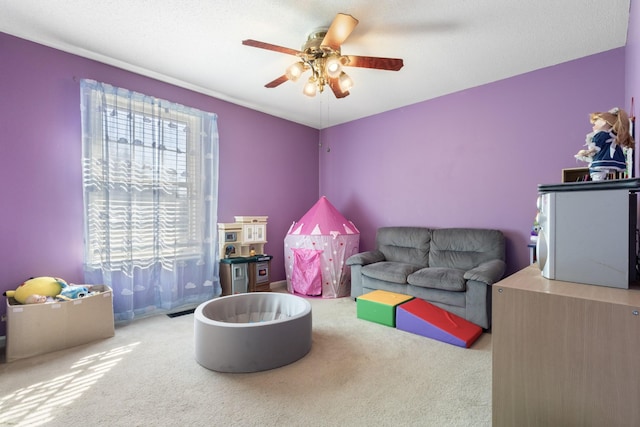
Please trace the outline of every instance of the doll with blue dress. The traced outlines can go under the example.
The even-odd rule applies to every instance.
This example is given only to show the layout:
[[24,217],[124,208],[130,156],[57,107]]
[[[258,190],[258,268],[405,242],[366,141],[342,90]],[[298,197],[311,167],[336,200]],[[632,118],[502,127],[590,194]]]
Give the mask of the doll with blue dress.
[[589,173],[592,180],[597,181],[604,180],[612,173],[627,170],[626,150],[634,148],[634,142],[629,131],[629,118],[625,111],[616,107],[606,112],[597,112],[589,114],[593,132],[586,135],[586,149],[581,150],[574,156],[578,159],[589,163]]

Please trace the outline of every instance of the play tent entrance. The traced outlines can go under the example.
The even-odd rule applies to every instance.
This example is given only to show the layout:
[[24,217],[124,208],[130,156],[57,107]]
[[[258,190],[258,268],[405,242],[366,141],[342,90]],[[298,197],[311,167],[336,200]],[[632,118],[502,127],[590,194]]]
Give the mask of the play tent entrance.
[[349,221],[323,196],[298,222],[294,222],[286,235],[284,243],[285,267],[288,292],[330,298],[350,296],[350,271],[345,262],[347,258],[354,254],[358,253],[360,233],[353,223]]

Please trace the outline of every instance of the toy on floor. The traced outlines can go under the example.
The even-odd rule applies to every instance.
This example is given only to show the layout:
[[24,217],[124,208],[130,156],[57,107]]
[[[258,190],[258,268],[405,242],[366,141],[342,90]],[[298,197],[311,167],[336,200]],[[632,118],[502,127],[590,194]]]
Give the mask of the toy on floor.
[[482,334],[482,328],[475,324],[461,317],[447,311],[437,306],[419,298],[415,298],[398,306],[396,313],[396,325],[397,329],[423,336],[461,347],[469,348]]
[[47,297],[54,297],[60,294],[63,288],[69,286],[63,279],[45,276],[28,279],[14,290],[9,290],[3,293],[6,297],[13,297],[19,304],[29,304],[46,302]]

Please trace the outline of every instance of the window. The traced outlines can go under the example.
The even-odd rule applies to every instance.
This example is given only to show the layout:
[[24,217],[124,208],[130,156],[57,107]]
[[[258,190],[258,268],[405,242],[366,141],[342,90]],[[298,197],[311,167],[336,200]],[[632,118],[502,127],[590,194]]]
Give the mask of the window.
[[[211,264],[217,259],[215,230],[217,201],[217,130],[216,115],[97,82],[83,80],[83,177],[85,201],[85,270],[95,279],[95,272],[99,271],[101,278],[126,276],[130,292],[158,289],[165,285],[171,289],[182,286],[210,286],[218,280],[211,277],[218,270]],[[184,268],[190,264],[199,277],[194,281],[190,274],[185,277]],[[206,264],[208,271],[200,271]]]
[[102,138],[96,138],[92,144],[99,145],[93,148],[104,153],[100,162],[93,162],[91,177],[97,187],[109,185],[109,197],[105,198],[102,192],[88,192],[88,244],[87,263],[97,265],[101,263],[104,245],[110,246],[111,268],[120,268],[123,260],[133,258],[144,262],[158,256],[164,260],[174,255],[178,258],[195,257],[200,251],[198,238],[202,233],[202,223],[197,220],[197,212],[201,211],[202,198],[198,198],[197,149],[186,149],[197,145],[192,129],[199,129],[198,118],[182,113],[173,115],[172,119],[159,117],[155,120],[145,116],[143,105],[136,101],[130,111],[118,106],[113,97],[107,96],[107,107],[110,118],[103,128]]

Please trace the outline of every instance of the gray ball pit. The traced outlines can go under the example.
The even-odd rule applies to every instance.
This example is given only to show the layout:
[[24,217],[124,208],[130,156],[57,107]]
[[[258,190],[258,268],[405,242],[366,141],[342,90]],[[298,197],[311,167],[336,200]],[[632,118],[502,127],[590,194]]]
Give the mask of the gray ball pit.
[[256,372],[280,367],[291,363],[305,356],[311,350],[312,334],[311,304],[305,299],[291,294],[262,292],[256,292],[221,297],[199,304],[194,313],[195,358],[197,362],[206,368],[221,372]]

